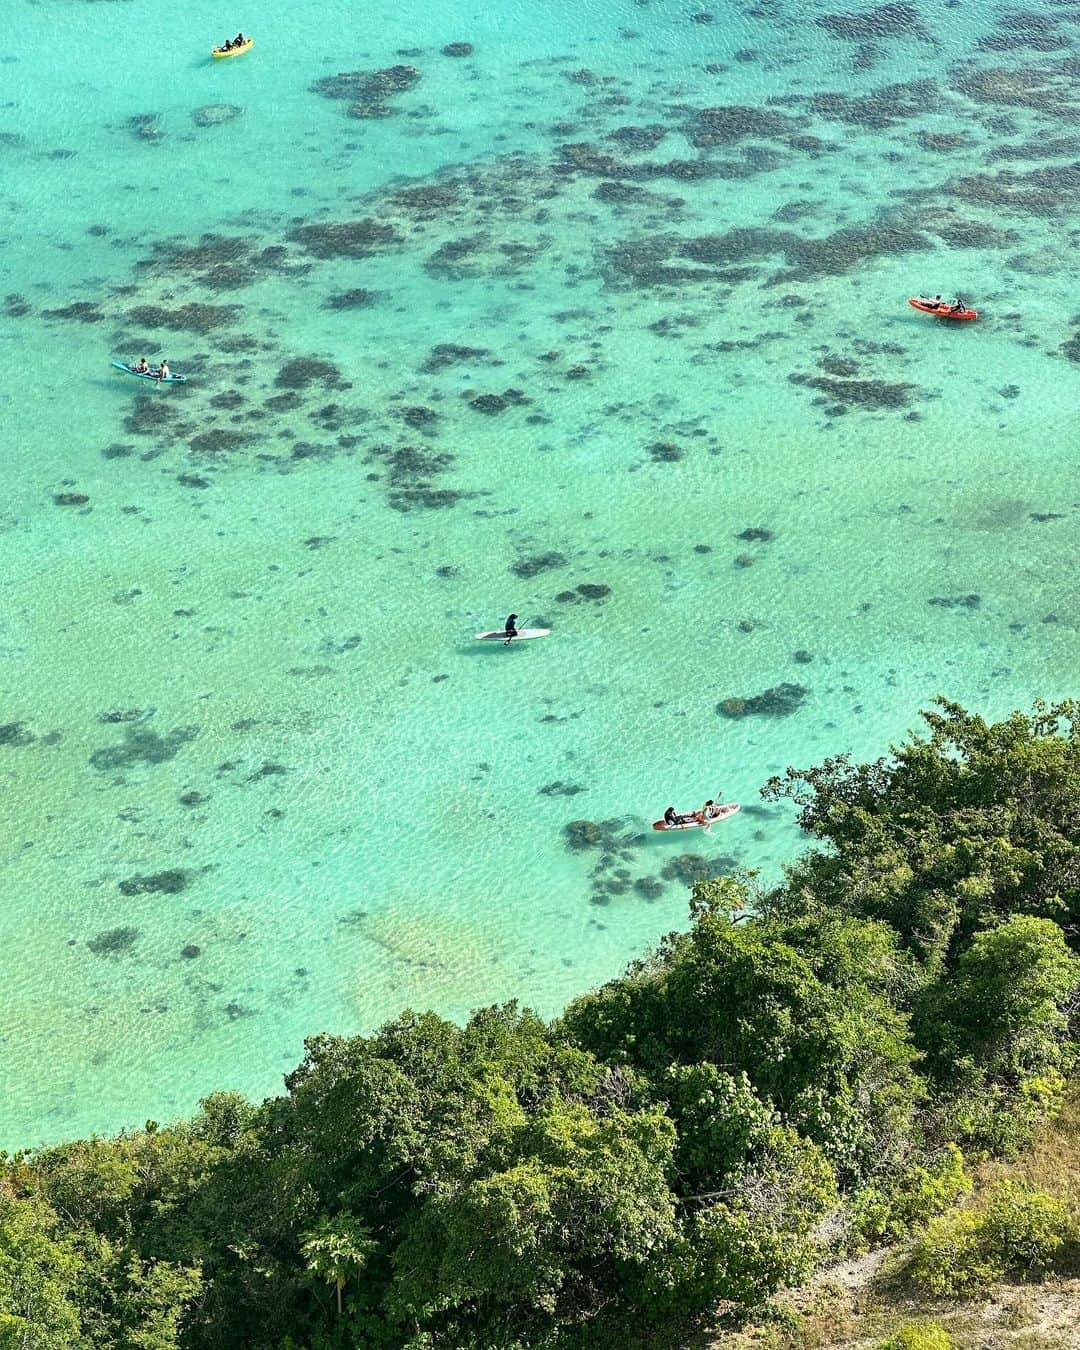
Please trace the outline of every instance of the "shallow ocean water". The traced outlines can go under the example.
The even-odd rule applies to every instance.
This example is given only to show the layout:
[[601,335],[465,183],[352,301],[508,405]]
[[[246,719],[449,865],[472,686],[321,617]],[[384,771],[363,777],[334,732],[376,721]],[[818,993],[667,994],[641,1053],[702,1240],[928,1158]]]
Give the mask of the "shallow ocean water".
[[[891,5],[626,3],[286,7],[250,21],[257,46],[238,61],[210,62],[222,12],[197,0],[153,34],[124,0],[16,1],[0,47],[0,421],[6,453],[0,548],[7,602],[0,618],[0,795],[4,937],[1,1145],[21,1145],[180,1114],[215,1087],[271,1093],[311,1032],[367,1030],[408,1005],[455,1015],[512,996],[550,1014],[686,919],[686,882],[704,866],[778,870],[801,846],[787,812],[754,805],[769,774],[840,752],[882,754],[938,692],[991,714],[1074,691],[1077,603],[1075,459],[1080,297],[1072,256],[1080,181],[1078,10],[1061,6]],[[646,826],[670,802],[689,807],[718,792],[753,807],[709,835],[655,836]],[[937,324],[905,306],[917,290],[960,292],[984,313],[976,326]],[[110,358],[147,353],[190,375],[186,388],[150,389],[109,369]],[[553,637],[506,651],[470,641],[512,609]],[[717,705],[789,685],[764,714],[725,717]],[[390,77],[311,88],[334,74],[405,67]]]

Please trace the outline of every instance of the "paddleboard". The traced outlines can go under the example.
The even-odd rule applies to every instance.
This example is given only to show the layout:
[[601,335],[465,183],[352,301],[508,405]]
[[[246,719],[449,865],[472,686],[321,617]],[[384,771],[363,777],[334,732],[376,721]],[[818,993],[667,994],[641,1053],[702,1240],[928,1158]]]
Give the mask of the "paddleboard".
[[163,380],[153,373],[136,371],[126,363],[114,360],[112,366],[130,375],[157,383],[181,383],[186,382],[186,376],[179,374],[171,374]]
[[[514,642],[525,640],[530,640],[544,637],[550,634],[551,629],[518,629],[513,638]],[[505,642],[507,638],[506,630],[495,630],[475,634],[476,640],[501,640]]]
[[740,810],[740,803],[726,803],[717,808],[707,821],[689,820],[674,825],[670,825],[662,819],[653,823],[652,828],[657,831],[675,831],[702,828],[706,825],[711,825],[728,818]]

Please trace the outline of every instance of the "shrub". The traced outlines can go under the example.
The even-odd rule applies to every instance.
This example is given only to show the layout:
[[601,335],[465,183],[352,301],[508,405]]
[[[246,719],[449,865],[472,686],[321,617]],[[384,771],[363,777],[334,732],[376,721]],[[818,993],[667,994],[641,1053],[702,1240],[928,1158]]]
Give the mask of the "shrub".
[[918,1004],[913,1024],[918,1044],[927,1051],[926,1065],[934,1079],[954,1092],[968,1116],[968,1139],[997,1151],[1008,1151],[1025,1142],[1031,1127],[1058,1094],[1062,1073],[1071,1070],[1074,1052],[1069,1036],[1070,1011],[1080,980],[1080,960],[1069,949],[1062,927],[1051,919],[1018,913],[977,934],[959,959],[953,976],[928,988]]
[[948,1143],[937,1156],[911,1165],[892,1178],[888,1185],[869,1186],[856,1197],[853,1207],[853,1229],[857,1241],[866,1242],[896,1241],[920,1228],[932,1218],[970,1192],[972,1184],[964,1165],[963,1155],[955,1143]]
[[985,1209],[954,1212],[934,1221],[916,1250],[910,1270],[915,1280],[937,1296],[962,1296],[976,1294],[1009,1273],[1024,1275],[1045,1270],[1071,1234],[1072,1225],[1062,1203],[1046,1193],[1031,1192],[1006,1181],[993,1192]]
[[952,1350],[953,1343],[948,1333],[938,1323],[926,1323],[918,1325],[912,1324],[901,1328],[893,1335],[880,1344],[879,1350]]

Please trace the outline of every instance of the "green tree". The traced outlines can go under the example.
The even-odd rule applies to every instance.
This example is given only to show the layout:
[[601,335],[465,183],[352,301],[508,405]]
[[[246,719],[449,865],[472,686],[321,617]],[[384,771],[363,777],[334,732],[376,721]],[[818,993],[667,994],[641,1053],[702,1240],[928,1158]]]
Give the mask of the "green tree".
[[342,1312],[343,1292],[348,1281],[360,1274],[377,1245],[371,1238],[369,1230],[346,1215],[339,1215],[323,1220],[302,1238],[301,1249],[308,1270],[335,1289],[338,1317]]
[[958,1115],[968,1136],[1003,1149],[1023,1139],[1028,1129],[1057,1097],[1075,1060],[1075,1047],[1070,1035],[1070,1018],[1080,986],[1080,960],[1069,950],[1060,927],[1049,920],[1019,914],[976,936],[958,961],[954,975],[927,989],[919,1004],[915,1024],[918,1040],[927,1049],[928,1067],[935,1079],[958,1099]]
[[[94,1346],[120,1347],[124,1350],[177,1350],[189,1313],[202,1288],[201,1271],[162,1261],[142,1260],[135,1253],[102,1240],[93,1249],[80,1295],[84,1321]],[[84,1251],[91,1252],[90,1244],[84,1241]]]
[[779,1122],[779,1114],[758,1096],[746,1074],[732,1075],[709,1063],[669,1066],[660,1085],[676,1127],[679,1188],[687,1194],[723,1191],[751,1156],[760,1153],[771,1126]]
[[519,1134],[517,1159],[505,1170],[438,1193],[423,1206],[394,1257],[396,1277],[391,1303],[403,1321],[417,1323],[455,1345],[469,1328],[537,1345],[560,1327],[567,1331],[585,1325],[643,1279],[653,1258],[671,1246],[677,1234],[674,1198],[666,1181],[674,1146],[674,1127],[660,1112],[596,1114],[580,1103],[554,1102]]
[[816,921],[753,918],[735,923],[722,908],[700,910],[690,933],[670,938],[653,961],[638,964],[628,975],[573,1003],[562,1021],[566,1033],[601,1057],[627,1062],[658,1083],[671,1065],[712,1064],[746,1076],[763,1103],[821,1145],[848,1184],[905,1150],[913,1107],[920,1095],[905,1019],[894,1010],[885,992],[895,960],[895,939],[884,925],[840,916]]
[[995,918],[1023,912],[1073,926],[1080,917],[1080,703],[1037,704],[1031,716],[1018,712],[993,724],[953,703],[939,698],[936,709],[924,714],[930,736],[913,736],[886,759],[856,766],[844,755],[809,770],[791,770],[767,784],[766,796],[792,798],[800,807],[802,828],[829,844],[829,851],[808,854],[793,868],[787,884],[770,897],[768,906],[849,912],[886,921],[924,962],[952,962],[975,934]]
[[56,1215],[40,1200],[20,1198],[11,1187],[0,1183],[0,1346],[5,1350],[81,1350],[89,1345],[84,1337],[77,1299],[78,1285],[86,1265]]

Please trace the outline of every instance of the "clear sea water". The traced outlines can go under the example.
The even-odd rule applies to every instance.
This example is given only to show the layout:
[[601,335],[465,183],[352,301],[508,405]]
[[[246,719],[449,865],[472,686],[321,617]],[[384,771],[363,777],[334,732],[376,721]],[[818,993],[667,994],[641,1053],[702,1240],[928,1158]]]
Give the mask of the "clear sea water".
[[[4,0],[0,102],[0,397],[5,491],[0,509],[0,786],[3,940],[0,1145],[25,1144],[179,1115],[214,1087],[272,1093],[312,1032],[365,1030],[410,1005],[454,1015],[514,996],[549,1015],[686,919],[686,881],[698,869],[742,865],[773,876],[801,845],[787,813],[758,806],[712,832],[666,838],[646,828],[669,802],[688,809],[718,792],[751,806],[769,774],[840,752],[882,754],[938,692],[990,713],[1075,692],[1077,457],[1080,8],[1059,4],[896,3],[845,12],[823,0],[543,3],[285,4],[232,13],[200,0],[163,12],[120,0]],[[983,312],[978,325],[940,324],[906,307],[918,290],[961,294]],[[508,650],[470,640],[513,610],[553,636]],[[147,388],[108,365],[144,354],[190,376],[186,388]],[[248,56],[214,63],[207,52],[240,23],[257,37]]]

